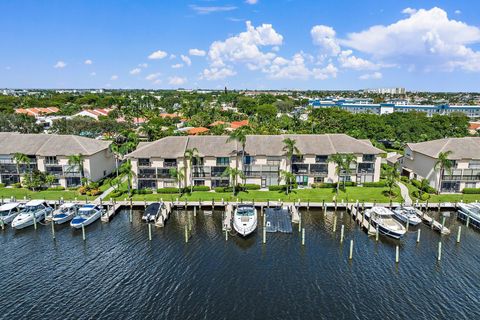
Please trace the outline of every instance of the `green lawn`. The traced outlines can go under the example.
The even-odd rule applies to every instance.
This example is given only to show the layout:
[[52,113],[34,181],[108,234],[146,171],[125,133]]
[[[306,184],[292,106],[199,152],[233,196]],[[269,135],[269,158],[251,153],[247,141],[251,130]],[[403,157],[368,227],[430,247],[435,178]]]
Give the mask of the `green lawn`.
[[35,199],[56,200],[60,200],[61,196],[65,200],[73,200],[77,197],[77,200],[83,200],[87,199],[91,200],[97,197],[90,197],[82,195],[75,191],[66,190],[58,191],[41,191],[35,192],[22,188],[0,188],[0,197],[7,198],[15,197],[18,200],[23,200],[25,196],[28,199]]
[[[177,197],[181,200],[198,201],[211,201],[212,199],[219,202],[222,198],[226,201],[235,201],[236,199],[248,201],[265,201],[269,200],[274,201],[278,200],[291,202],[300,200],[303,201],[320,202],[324,201],[328,202],[332,202],[336,194],[334,189],[327,188],[323,189],[304,189],[294,190],[287,195],[283,192],[273,191],[254,191],[240,192],[236,197],[231,193],[201,192],[194,192],[191,194],[186,194],[180,197],[178,194],[162,194],[134,195],[132,200],[143,201],[157,201],[160,199],[174,201]],[[390,201],[389,197],[384,196],[382,192],[386,190],[385,188],[348,187],[347,187],[346,193],[341,190],[336,200],[340,201],[342,200],[351,202],[358,200],[361,202],[381,202],[386,203]],[[392,198],[393,202],[402,201],[401,197]],[[127,195],[121,195],[118,200],[123,200]],[[400,194],[399,189],[395,189],[395,193]]]
[[[455,202],[469,202],[480,201],[480,194],[442,194],[436,195],[438,194],[432,194],[428,200],[429,203],[450,202],[454,203]],[[410,183],[402,182],[406,185],[409,190],[410,195],[413,201],[418,200],[413,195],[413,191],[419,190],[415,186]],[[419,200],[419,202],[427,202],[425,201]]]

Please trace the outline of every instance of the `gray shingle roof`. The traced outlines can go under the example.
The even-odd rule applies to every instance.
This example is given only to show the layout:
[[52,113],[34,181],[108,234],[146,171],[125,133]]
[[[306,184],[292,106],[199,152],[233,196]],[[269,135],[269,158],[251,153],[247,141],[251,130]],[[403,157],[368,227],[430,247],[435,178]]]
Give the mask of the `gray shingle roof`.
[[437,158],[440,152],[453,151],[448,158],[453,160],[468,159],[480,159],[480,137],[465,137],[463,138],[449,138],[417,143],[408,143],[407,146],[413,151],[435,158]]
[[[295,135],[283,134],[285,135],[251,135],[247,136],[245,150],[247,154],[251,155],[282,156],[285,152],[282,150],[284,146],[283,141],[286,137],[296,140],[296,145],[302,154],[309,154],[328,155],[338,153],[373,154],[379,154],[385,152],[375,147],[370,143],[362,140],[358,140],[344,134],[304,135],[299,134]],[[168,137],[149,143],[143,144],[127,156],[131,158],[177,158],[182,157],[186,149],[190,149],[197,148],[201,156],[229,156],[235,153],[235,150],[241,150],[241,146],[234,141],[227,143],[228,136],[178,136],[174,137]]]
[[23,153],[28,155],[49,156],[67,156],[79,154],[89,156],[99,152],[108,148],[111,142],[93,139],[72,135],[35,134],[24,134],[4,132],[0,132],[0,154],[6,154]]

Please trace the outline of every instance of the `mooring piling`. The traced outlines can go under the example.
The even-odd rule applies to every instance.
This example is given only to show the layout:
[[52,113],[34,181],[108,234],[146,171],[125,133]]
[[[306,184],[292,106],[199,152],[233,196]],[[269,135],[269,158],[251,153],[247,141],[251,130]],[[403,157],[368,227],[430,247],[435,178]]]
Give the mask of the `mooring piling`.
[[302,246],[306,245],[305,244],[305,228],[302,228]]
[[399,247],[400,246],[396,245],[396,250],[395,261],[398,265],[399,261]]
[[459,226],[458,229],[456,242],[459,243],[460,243],[461,237],[461,226]]
[[419,243],[420,243],[421,231],[421,229],[418,229],[417,234],[417,238],[416,242]]
[[344,226],[342,223],[341,228],[340,243],[343,243],[344,235]]
[[185,243],[188,243],[188,227],[189,226],[185,225],[185,233],[184,231],[185,235]]
[[375,233],[375,239],[377,243],[379,240],[379,227],[377,223]]
[[349,260],[352,260],[353,258],[353,248],[354,240],[352,240],[354,239],[350,240],[350,244],[349,255]]
[[150,223],[148,223],[148,233],[149,241],[152,241],[152,224]]
[[56,237],[55,234],[55,230],[54,223],[55,225],[54,221],[51,221],[51,228],[52,234],[52,238],[54,241]]
[[83,241],[86,241],[86,236],[85,227],[83,223],[82,226],[82,237]]
[[333,233],[337,232],[336,231],[337,220],[337,216],[335,215],[334,214],[333,229]]
[[441,261],[442,251],[442,242],[440,241],[439,240],[438,247],[437,261]]

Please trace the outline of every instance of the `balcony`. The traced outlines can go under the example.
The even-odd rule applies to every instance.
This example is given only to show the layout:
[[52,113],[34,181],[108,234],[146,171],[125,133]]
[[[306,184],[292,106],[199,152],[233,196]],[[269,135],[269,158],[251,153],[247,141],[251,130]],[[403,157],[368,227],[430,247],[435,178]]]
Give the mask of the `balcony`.
[[358,164],[357,173],[360,174],[370,174],[374,173],[375,167],[373,163],[360,163]]
[[55,177],[59,177],[63,176],[63,167],[60,165],[55,165],[49,164],[51,165],[46,165],[46,173],[50,175],[54,175]]
[[164,168],[176,168],[177,166],[177,161],[168,161],[164,160],[163,165]]
[[246,177],[260,177],[267,174],[278,174],[279,170],[279,166],[265,165],[245,165],[243,171]]
[[310,174],[314,176],[327,176],[328,174],[328,164],[311,164],[309,170]]
[[138,170],[138,178],[141,179],[156,179],[157,175],[156,170],[155,168],[143,168]]

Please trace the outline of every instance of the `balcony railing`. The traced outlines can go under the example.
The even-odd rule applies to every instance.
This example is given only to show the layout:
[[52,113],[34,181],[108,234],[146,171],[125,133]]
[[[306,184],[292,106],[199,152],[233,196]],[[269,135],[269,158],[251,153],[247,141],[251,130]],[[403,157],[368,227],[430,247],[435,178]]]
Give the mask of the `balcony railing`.
[[259,177],[263,175],[264,174],[278,173],[279,171],[279,166],[265,165],[246,165],[243,170],[244,174],[248,177]]

